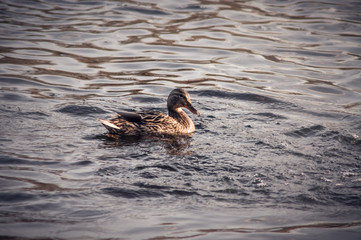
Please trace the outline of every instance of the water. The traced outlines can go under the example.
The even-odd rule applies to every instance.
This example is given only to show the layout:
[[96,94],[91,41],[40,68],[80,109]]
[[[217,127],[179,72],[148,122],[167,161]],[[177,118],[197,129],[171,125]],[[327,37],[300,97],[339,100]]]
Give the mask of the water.
[[[357,1],[126,1],[5,1],[0,2],[0,87],[0,145],[0,237],[8,239],[304,239],[359,239],[361,234],[361,30],[361,3]],[[201,116],[190,115],[196,126],[196,133],[191,137],[128,139],[110,140],[105,135],[106,131],[96,119],[110,117],[116,110],[165,109],[167,95],[175,87],[186,88]]]

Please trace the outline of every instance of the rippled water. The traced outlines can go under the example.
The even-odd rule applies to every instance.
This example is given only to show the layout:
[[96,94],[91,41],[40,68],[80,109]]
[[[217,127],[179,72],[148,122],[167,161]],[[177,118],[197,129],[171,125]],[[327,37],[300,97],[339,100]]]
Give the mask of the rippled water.
[[[275,239],[360,239],[361,232],[361,1],[356,1],[156,1],[17,1],[3,0],[0,4],[0,117],[0,237],[10,239]],[[96,119],[109,117],[117,110],[155,109],[165,111],[166,96],[175,87],[186,88],[201,116],[191,116],[197,126],[193,137],[158,139],[151,138],[110,140],[105,135],[106,131]]]

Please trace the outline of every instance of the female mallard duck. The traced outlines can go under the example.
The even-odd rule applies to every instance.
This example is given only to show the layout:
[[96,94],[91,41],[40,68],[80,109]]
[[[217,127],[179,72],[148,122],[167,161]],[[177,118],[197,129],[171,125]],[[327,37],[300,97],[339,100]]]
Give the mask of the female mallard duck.
[[160,112],[150,111],[146,111],[134,113],[130,113],[120,112],[114,119],[108,120],[98,119],[107,129],[112,134],[133,136],[136,135],[152,135],[156,134],[177,135],[181,135],[193,133],[195,129],[194,123],[182,109],[182,107],[186,108],[195,114],[199,115],[198,111],[193,107],[188,93],[183,89],[175,89],[169,94],[167,102],[168,115]]

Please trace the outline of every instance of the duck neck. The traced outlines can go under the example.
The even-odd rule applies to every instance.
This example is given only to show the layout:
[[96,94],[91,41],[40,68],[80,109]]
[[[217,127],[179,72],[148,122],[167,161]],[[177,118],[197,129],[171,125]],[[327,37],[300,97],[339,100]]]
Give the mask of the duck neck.
[[195,127],[193,122],[189,117],[181,108],[175,109],[168,108],[169,116],[173,118],[181,124],[184,128],[188,130],[188,132],[193,132]]

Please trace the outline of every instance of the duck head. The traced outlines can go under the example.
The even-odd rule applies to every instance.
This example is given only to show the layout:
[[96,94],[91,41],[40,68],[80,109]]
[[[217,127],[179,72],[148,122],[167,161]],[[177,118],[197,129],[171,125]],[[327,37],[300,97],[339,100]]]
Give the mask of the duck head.
[[167,106],[169,111],[173,111],[178,112],[182,111],[182,107],[186,108],[194,114],[199,115],[199,113],[193,106],[190,99],[189,95],[187,91],[183,89],[175,89],[168,95]]

